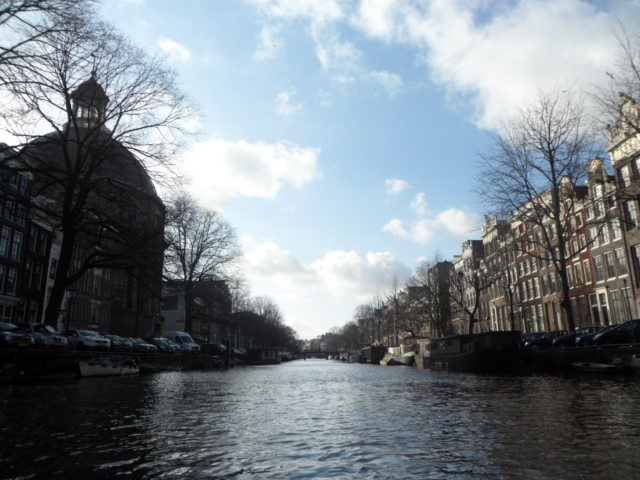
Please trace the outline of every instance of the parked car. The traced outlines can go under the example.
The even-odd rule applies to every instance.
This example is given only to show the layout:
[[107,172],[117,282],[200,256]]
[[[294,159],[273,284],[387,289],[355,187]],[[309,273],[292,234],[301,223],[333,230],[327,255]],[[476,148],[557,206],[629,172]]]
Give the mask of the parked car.
[[552,347],[552,343],[554,339],[563,336],[567,334],[566,329],[561,331],[549,332],[543,333],[543,334],[529,340],[525,344],[525,348],[535,349],[533,348],[542,349],[548,349]]
[[104,336],[110,340],[110,347],[112,351],[124,351],[129,352],[133,350],[132,344],[130,340],[121,337],[117,335],[106,335]]
[[531,332],[529,333],[524,333],[521,335],[520,346],[521,348],[525,348],[527,346],[528,342],[532,341],[532,340],[542,336],[546,333],[544,332]]
[[31,335],[20,331],[20,329],[14,324],[6,322],[0,322],[0,346],[7,347],[29,348],[35,345],[34,340]]
[[22,323],[17,325],[21,332],[28,334],[33,338],[35,346],[39,348],[68,348],[68,342],[65,336],[55,330],[52,326],[38,323]]
[[176,353],[179,351],[179,347],[175,344],[169,340],[165,338],[153,338],[149,339],[149,343],[157,347],[159,353]]
[[590,334],[596,334],[602,331],[604,327],[596,325],[590,325],[592,326],[578,327],[574,332],[554,338],[552,342],[552,348],[571,347],[576,347],[576,339]]
[[596,345],[625,344],[640,343],[640,320],[635,319],[612,327],[595,335],[592,342]]
[[163,337],[168,339],[177,344],[180,348],[183,353],[200,353],[200,348],[189,334],[185,332],[170,331],[164,333]]
[[202,344],[201,349],[202,353],[210,355],[216,355],[220,356],[225,355],[227,350],[225,345],[221,344]]
[[132,344],[133,351],[144,353],[154,353],[158,351],[158,347],[152,344],[151,344],[140,338],[132,338],[128,339]]
[[88,349],[93,350],[93,349],[100,350],[110,350],[110,340],[102,335],[97,331],[80,329],[71,329],[64,332],[63,333],[67,338],[70,347],[80,350]]

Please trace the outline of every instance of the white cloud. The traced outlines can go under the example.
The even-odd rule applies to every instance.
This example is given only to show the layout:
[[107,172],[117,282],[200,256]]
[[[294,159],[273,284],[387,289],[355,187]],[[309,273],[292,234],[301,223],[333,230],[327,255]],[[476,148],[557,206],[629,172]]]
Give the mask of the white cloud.
[[640,2],[611,0],[598,3],[587,0],[535,0],[508,2],[495,2],[459,0],[361,0],[357,3],[329,0],[320,2],[312,0],[254,0],[267,20],[273,22],[301,20],[307,23],[309,36],[314,40],[316,53],[323,68],[338,84],[369,80],[383,86],[393,96],[404,85],[401,77],[385,70],[370,71],[363,63],[363,55],[354,42],[344,38],[344,25],[351,25],[369,38],[389,44],[405,45],[416,50],[417,58],[424,61],[434,82],[443,86],[452,105],[471,105],[470,115],[479,127],[493,129],[527,100],[534,98],[537,90],[560,87],[580,91],[590,91],[607,80],[605,71],[614,71],[613,63],[619,49],[613,33],[621,18],[633,34],[640,19]]
[[183,160],[184,172],[191,180],[191,189],[197,197],[207,205],[220,207],[237,197],[248,197],[273,199],[284,186],[300,188],[320,176],[318,165],[320,148],[302,147],[291,143],[281,142],[274,143],[258,142],[249,142],[244,140],[232,141],[213,139],[195,144],[185,155]]
[[428,204],[426,200],[426,196],[424,192],[419,192],[411,202],[408,208],[417,215],[420,216],[426,216],[428,212]]
[[439,213],[436,218],[436,223],[442,226],[452,233],[460,236],[477,234],[481,226],[481,216],[475,213],[471,213],[454,208],[450,208]]
[[418,243],[426,244],[432,241],[438,233],[444,231],[455,236],[470,237],[476,236],[481,226],[481,216],[476,213],[454,208],[449,208],[439,212],[434,217],[429,208],[424,192],[419,192],[409,204],[409,209],[419,217],[408,222],[398,218],[392,218],[382,227],[382,231],[391,234],[396,237],[411,240]]
[[260,60],[264,60],[274,58],[278,52],[282,50],[284,44],[284,40],[280,35],[282,29],[281,25],[266,25],[261,28],[258,37],[258,44],[254,53],[254,57]]
[[410,269],[399,261],[389,252],[371,252],[361,255],[352,250],[332,250],[309,262],[302,262],[291,252],[270,241],[259,242],[245,234],[241,239],[245,252],[244,258],[245,274],[250,284],[253,295],[268,295],[274,297],[285,314],[285,320],[302,336],[308,338],[327,331],[330,327],[342,324],[349,320],[356,306],[388,288],[395,277],[400,284],[404,283],[410,274]]
[[295,91],[293,88],[292,90],[280,92],[277,96],[275,101],[277,113],[284,118],[288,118],[292,117],[301,111],[303,106],[301,102],[295,102],[294,98],[295,96]]
[[398,74],[393,73],[386,71],[376,71],[368,73],[375,83],[376,83],[382,86],[387,92],[392,98],[397,95],[403,86],[403,82],[402,77]]
[[181,44],[177,42],[170,39],[164,38],[160,38],[158,41],[158,45],[161,50],[167,54],[170,61],[179,62],[187,62],[191,60],[192,56],[191,51]]
[[423,219],[412,221],[406,228],[404,223],[401,219],[393,218],[386,223],[382,228],[382,232],[388,232],[397,237],[411,240],[423,244],[429,243],[434,238],[434,233],[431,222],[428,220]]
[[385,180],[385,189],[388,195],[397,195],[411,186],[405,180],[398,178],[389,178]]
[[533,98],[539,88],[567,87],[578,90],[589,91],[606,80],[604,70],[610,70],[618,48],[613,33],[619,18],[632,27],[640,18],[640,3],[611,1],[600,5],[584,0],[533,0],[493,4],[489,2],[470,2],[463,0],[435,0],[431,3],[409,0],[362,0],[351,22],[369,37],[389,43],[403,43],[417,48],[429,67],[432,79],[445,87],[450,100],[455,103],[472,102],[474,119],[480,127],[494,128],[526,100]]

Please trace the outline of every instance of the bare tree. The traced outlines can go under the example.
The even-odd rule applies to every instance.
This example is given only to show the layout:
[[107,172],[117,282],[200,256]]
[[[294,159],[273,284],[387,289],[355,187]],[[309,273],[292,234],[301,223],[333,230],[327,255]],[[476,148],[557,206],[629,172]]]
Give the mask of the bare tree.
[[185,331],[191,331],[193,318],[197,315],[193,303],[195,291],[199,283],[211,279],[225,279],[241,253],[237,243],[237,237],[233,228],[221,216],[217,211],[201,207],[188,194],[181,194],[169,204],[165,234],[166,249],[165,256],[165,278],[174,281],[183,292],[185,297]]
[[3,66],[4,81],[0,90],[10,101],[3,103],[0,118],[0,129],[15,141],[4,149],[4,167],[14,171],[25,172],[34,179],[31,195],[39,200],[31,206],[63,233],[60,255],[46,316],[47,323],[55,325],[65,290],[92,268],[132,269],[158,258],[157,251],[161,252],[164,209],[152,182],[161,180],[160,173],[169,171],[172,159],[188,130],[184,123],[193,117],[195,111],[188,99],[178,88],[174,72],[136,47],[107,24],[92,20],[88,16],[69,14],[59,20],[65,23],[22,45],[22,54]]
[[[94,2],[90,0],[0,0],[0,53],[0,65],[8,65],[32,56],[34,52],[28,49],[29,44],[54,31],[64,28],[67,23],[63,20],[70,15],[76,15],[85,10]],[[6,80],[0,68],[0,82]]]
[[449,290],[449,298],[455,308],[463,313],[467,318],[467,333],[473,333],[474,326],[478,321],[477,315],[481,304],[481,295],[491,286],[493,279],[484,274],[480,268],[473,268],[466,271],[452,272]]
[[[581,184],[586,177],[589,162],[597,148],[593,127],[587,120],[581,103],[564,91],[539,92],[535,102],[524,107],[508,121],[503,124],[499,134],[494,135],[491,150],[483,155],[479,176],[482,187],[477,189],[478,196],[498,216],[504,218],[514,218],[536,231],[527,242],[516,242],[517,251],[522,254],[534,256],[552,263],[560,279],[562,306],[568,328],[572,330],[575,326],[569,293],[570,289],[567,270],[568,246],[574,231],[572,224],[579,198],[575,186]],[[471,286],[475,285],[475,279],[471,279]]]
[[431,258],[419,264],[408,283],[409,288],[413,288],[415,293],[411,296],[411,303],[416,315],[420,315],[424,320],[424,324],[429,333],[437,338],[443,336],[451,330],[451,313],[450,304],[451,272],[453,267],[451,262],[443,261],[438,253]]

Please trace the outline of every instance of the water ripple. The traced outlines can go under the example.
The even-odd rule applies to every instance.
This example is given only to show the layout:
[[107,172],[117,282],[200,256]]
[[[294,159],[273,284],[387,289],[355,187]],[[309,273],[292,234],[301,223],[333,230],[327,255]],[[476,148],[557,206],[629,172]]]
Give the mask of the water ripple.
[[555,376],[510,377],[451,374],[402,367],[390,368],[319,361],[301,361],[277,366],[240,368],[226,372],[174,372],[138,377],[81,380],[70,384],[8,388],[0,393],[0,478],[71,478],[98,479],[120,476],[134,478],[297,478],[375,479],[524,478],[536,479],[635,478],[640,476],[640,410],[636,407],[640,392],[640,379]]

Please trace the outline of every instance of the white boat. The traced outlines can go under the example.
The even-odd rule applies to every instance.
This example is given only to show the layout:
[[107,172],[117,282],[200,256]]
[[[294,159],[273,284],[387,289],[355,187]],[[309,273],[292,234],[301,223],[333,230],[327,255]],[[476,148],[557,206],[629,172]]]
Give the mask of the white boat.
[[398,356],[397,355],[397,360],[400,364],[405,365],[413,365],[415,362],[415,353],[411,351]]
[[611,364],[595,362],[573,362],[572,365],[575,370],[586,373],[632,373],[633,369],[628,365],[621,363],[615,363]]
[[82,377],[111,376],[117,376],[137,374],[139,373],[139,367],[135,361],[131,358],[105,357],[96,357],[87,361],[80,361],[79,364],[80,373]]
[[390,366],[399,365],[413,365],[414,361],[414,352],[408,352],[402,355],[398,354],[387,353],[379,363],[382,365]]

